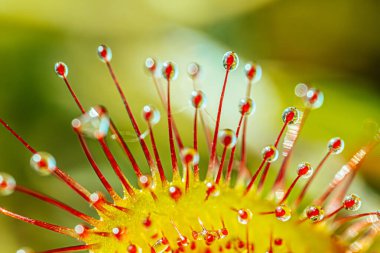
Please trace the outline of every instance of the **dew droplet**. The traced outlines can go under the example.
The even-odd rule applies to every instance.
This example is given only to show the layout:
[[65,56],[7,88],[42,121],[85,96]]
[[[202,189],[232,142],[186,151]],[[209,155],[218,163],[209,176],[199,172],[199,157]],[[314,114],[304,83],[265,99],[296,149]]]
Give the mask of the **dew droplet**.
[[312,221],[312,222],[316,222],[321,221],[324,217],[324,211],[321,207],[313,205],[312,206],[308,206],[305,210],[306,217]]
[[240,209],[238,210],[238,214],[237,218],[239,223],[246,225],[251,220],[253,215],[251,210],[249,209]]
[[16,253],[35,253],[35,251],[28,247],[24,247],[22,248],[17,250]]
[[177,245],[180,247],[184,247],[188,246],[190,242],[188,238],[184,236],[182,236],[178,238],[177,241]]
[[207,102],[207,98],[205,94],[200,90],[194,90],[191,95],[191,103],[194,108],[199,109],[204,109],[206,106]]
[[130,253],[142,253],[142,249],[134,244],[130,244],[127,248],[127,252]]
[[66,64],[62,62],[57,62],[54,67],[54,69],[56,73],[58,76],[58,77],[62,78],[66,78],[68,74],[68,68]]
[[225,69],[231,71],[235,70],[238,66],[239,64],[239,60],[238,56],[235,52],[229,51],[225,53],[223,57],[223,65]]
[[256,108],[256,105],[252,99],[248,98],[244,98],[240,100],[239,105],[239,111],[242,115],[247,116],[248,116],[254,113]]
[[291,210],[287,205],[283,204],[277,207],[276,207],[275,211],[275,215],[277,219],[283,222],[284,222],[288,221],[291,217]]
[[169,247],[169,243],[167,238],[165,237],[163,237],[161,238],[154,243],[153,246],[152,246],[156,253],[162,253],[166,251]]
[[148,122],[152,126],[156,124],[160,121],[160,113],[158,109],[151,105],[145,105],[143,108],[142,112],[142,116],[144,120]]
[[333,154],[340,154],[344,149],[344,142],[341,138],[337,137],[335,137],[330,140],[328,144],[328,148],[332,153]]
[[262,76],[262,70],[261,66],[255,63],[247,63],[244,68],[246,76],[247,76],[248,80],[253,81],[251,82],[256,82],[260,80]]
[[223,228],[221,229],[220,229],[217,231],[220,239],[222,239],[226,237],[229,233],[227,229],[228,228]]
[[302,176],[301,177],[306,179],[312,176],[313,172],[313,169],[310,163],[305,162],[298,164],[298,168],[297,170],[298,176]]
[[141,175],[138,179],[138,183],[141,188],[144,189],[150,188],[152,185],[153,180],[151,176],[149,175]]
[[150,57],[148,57],[145,61],[145,66],[146,70],[147,70],[152,73],[156,73],[155,72],[157,68],[157,63],[155,59]]
[[206,244],[212,244],[218,237],[217,233],[214,231],[206,231],[206,232],[203,237],[204,241],[205,239]]
[[182,195],[182,190],[178,187],[173,185],[169,187],[169,194],[172,199],[177,202],[181,197]]
[[180,151],[181,158],[184,164],[189,165],[193,165],[191,166],[198,165],[199,161],[199,154],[195,149],[186,147]]
[[98,55],[101,61],[106,62],[110,62],[112,58],[112,52],[110,48],[108,46],[104,45],[100,45],[99,47],[98,45]]
[[304,98],[305,106],[310,107],[308,108],[316,109],[322,106],[324,99],[323,91],[322,93],[320,90],[313,88],[309,88]]
[[230,129],[221,129],[218,134],[218,138],[221,144],[227,148],[233,148],[236,144],[237,140],[236,135],[234,131]]
[[192,79],[196,79],[199,75],[200,71],[200,67],[199,64],[192,62],[194,63],[190,63],[187,68],[187,72],[190,78]]
[[80,236],[84,236],[87,232],[88,231],[88,227],[85,226],[81,224],[79,224],[75,226],[74,229],[75,233]]
[[206,182],[206,192],[207,196],[211,196],[215,197],[219,196],[220,192],[220,190],[219,185],[218,185],[213,182]]
[[92,204],[94,205],[99,204],[105,201],[105,199],[102,193],[98,192],[93,192],[95,193],[90,194],[89,198]]
[[13,193],[16,186],[16,182],[14,178],[10,175],[6,173],[2,172],[0,172],[0,195],[5,196],[9,195]]
[[54,157],[50,154],[46,152],[38,152],[34,154],[33,154],[31,158],[30,163],[33,169],[37,171],[40,175],[46,176],[51,174],[52,173],[56,170],[56,161]]
[[277,160],[278,158],[278,152],[277,148],[271,145],[270,145],[263,148],[261,154],[262,152],[263,159],[266,159],[268,163],[269,162],[273,162]]
[[125,228],[118,227],[114,227],[113,229],[112,227],[112,231],[111,229],[113,235],[120,240],[123,236],[125,234],[126,230]]
[[282,118],[283,122],[289,125],[291,125],[297,123],[299,120],[299,110],[294,107],[289,107],[285,109],[282,115]]
[[109,129],[110,123],[110,119],[108,115],[107,110],[102,106],[93,106],[89,111],[77,118],[72,121],[72,126],[75,130],[88,137],[98,139],[104,138],[107,134]]
[[168,61],[166,62],[164,62],[162,66],[162,76],[167,80],[175,80],[177,78],[178,74],[178,70],[176,64],[172,62]]
[[300,83],[296,85],[295,90],[295,94],[296,96],[301,98],[305,97],[309,88],[306,84],[302,83]]
[[350,194],[345,197],[343,201],[343,205],[346,210],[352,211],[356,211],[360,209],[362,202],[361,203],[361,198],[355,194]]

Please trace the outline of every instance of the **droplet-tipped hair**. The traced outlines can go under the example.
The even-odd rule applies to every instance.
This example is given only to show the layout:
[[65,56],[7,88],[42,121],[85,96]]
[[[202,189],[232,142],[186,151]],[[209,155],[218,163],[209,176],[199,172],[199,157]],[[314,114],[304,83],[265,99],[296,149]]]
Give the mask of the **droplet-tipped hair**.
[[[47,195],[17,184],[13,177],[6,173],[0,173],[0,195],[22,193],[60,208],[83,222],[72,228],[53,224],[19,215],[0,206],[0,213],[5,215],[78,240],[83,244],[37,252],[45,253],[90,251],[95,253],[178,252],[357,252],[367,250],[380,231],[379,211],[346,215],[343,211],[356,212],[360,208],[362,200],[357,194],[347,194],[352,181],[367,155],[380,141],[380,130],[371,142],[362,147],[336,174],[326,189],[321,189],[321,196],[306,198],[311,184],[317,180],[317,174],[328,161],[329,156],[340,154],[344,148],[344,141],[338,137],[332,138],[327,145],[327,152],[316,166],[301,160],[297,168],[290,168],[289,163],[303,127],[312,110],[322,106],[324,97],[322,92],[305,84],[296,85],[296,93],[303,101],[303,108],[287,107],[279,118],[282,122],[275,140],[261,149],[262,156],[256,168],[248,168],[248,160],[252,159],[247,152],[248,121],[256,111],[256,105],[251,95],[252,85],[260,81],[262,74],[262,68],[257,63],[248,63],[244,66],[248,88],[238,103],[239,122],[228,122],[230,128],[220,128],[221,119],[229,117],[223,114],[223,106],[229,77],[239,65],[239,56],[230,50],[221,58],[225,73],[217,111],[215,127],[207,125],[207,96],[199,87],[199,73],[202,67],[196,63],[189,64],[187,71],[193,86],[193,91],[188,97],[194,110],[192,142],[185,145],[180,135],[181,125],[176,122],[172,112],[171,97],[171,87],[178,74],[177,65],[171,61],[164,62],[160,70],[155,58],[147,58],[145,66],[153,82],[162,105],[168,128],[168,150],[158,150],[153,128],[160,123],[161,113],[154,105],[145,105],[142,110],[142,116],[146,125],[140,127],[125,93],[119,81],[111,64],[112,52],[108,46],[100,45],[98,49],[99,59],[104,63],[119,94],[144,155],[146,161],[137,160],[105,107],[96,104],[86,111],[68,79],[69,73],[68,66],[62,62],[55,63],[54,71],[65,83],[81,114],[72,121],[72,126],[87,159],[109,196],[105,196],[101,191],[91,192],[59,168],[53,155],[35,149],[0,117],[0,122],[31,154],[30,166],[43,176],[54,175],[76,193],[96,211],[99,217],[92,217]],[[125,192],[120,196],[103,173],[103,169],[97,164],[87,143],[87,138],[96,139]],[[111,134],[125,154],[139,185],[133,185],[125,173],[107,142]],[[199,138],[204,138],[208,151],[208,157],[202,157],[199,153]],[[275,173],[272,164],[282,160],[273,184],[267,177],[269,173]],[[169,158],[171,162],[172,179],[167,176],[169,169],[164,167],[161,161]],[[208,167],[199,166],[199,159],[208,159]],[[22,248],[16,253],[27,253],[36,252],[28,248]],[[151,171],[146,174],[141,170],[146,163]],[[286,183],[287,173],[292,180],[290,184]],[[303,240],[306,231],[311,239]],[[235,170],[237,175],[236,180],[231,180]],[[304,208],[307,199],[313,200]],[[218,143],[223,150],[219,154]]]

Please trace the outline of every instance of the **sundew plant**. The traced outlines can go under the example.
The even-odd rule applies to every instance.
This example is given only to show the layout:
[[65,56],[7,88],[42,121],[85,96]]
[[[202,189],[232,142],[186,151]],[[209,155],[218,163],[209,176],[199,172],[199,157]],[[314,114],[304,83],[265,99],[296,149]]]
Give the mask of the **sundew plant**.
[[[72,127],[88,161],[104,188],[92,193],[60,168],[53,155],[37,149],[0,118],[1,125],[31,153],[30,165],[38,173],[44,176],[52,175],[68,186],[66,191],[74,191],[96,212],[97,216],[90,216],[50,196],[17,184],[12,175],[0,173],[0,195],[24,194],[55,206],[80,221],[75,227],[67,227],[63,224],[52,224],[15,213],[0,206],[0,212],[7,216],[79,240],[77,245],[49,250],[22,248],[16,253],[43,253],[88,251],[96,253],[231,252],[305,253],[310,252],[365,252],[380,232],[379,211],[360,212],[361,202],[360,193],[350,193],[350,186],[364,160],[380,141],[380,132],[369,142],[360,147],[348,162],[342,165],[333,178],[322,178],[317,176],[331,156],[338,155],[344,150],[344,141],[338,137],[331,138],[327,144],[325,154],[317,165],[301,160],[296,168],[289,166],[292,155],[303,127],[312,111],[322,106],[324,98],[323,92],[306,84],[298,84],[295,89],[297,95],[303,102],[303,108],[288,106],[278,118],[278,137],[262,149],[258,167],[248,167],[246,162],[252,159],[247,150],[248,121],[257,108],[251,96],[252,84],[261,80],[262,68],[256,63],[245,63],[247,89],[236,110],[240,115],[238,122],[230,122],[227,115],[223,115],[223,102],[229,77],[239,65],[238,55],[231,51],[225,53],[220,64],[226,71],[220,94],[215,124],[208,124],[207,102],[206,95],[196,84],[201,67],[195,63],[188,64],[188,75],[193,80],[194,88],[189,97],[193,110],[193,120],[192,143],[185,143],[181,137],[181,122],[175,120],[171,105],[171,87],[178,74],[176,63],[169,61],[159,63],[151,57],[146,60],[145,67],[152,79],[163,108],[162,112],[152,105],[142,107],[142,115],[146,125],[139,125],[127,98],[134,95],[127,93],[128,87],[120,84],[111,64],[112,54],[110,47],[102,45],[98,47],[98,58],[104,63],[119,94],[144,155],[144,160],[136,159],[119,129],[104,106],[94,105],[86,111],[68,78],[68,66],[62,62],[55,63],[54,69],[58,77],[62,79],[79,110],[77,117],[72,120]],[[123,195],[119,194],[103,173],[104,169],[96,161],[88,145],[88,139],[96,139],[123,189]],[[169,150],[158,150],[155,137],[155,127],[163,118],[167,123]],[[310,196],[309,187],[318,180],[329,180],[329,185],[316,196]],[[199,147],[201,143],[207,143],[208,155],[201,158],[208,161],[208,166],[200,166]],[[109,145],[109,141],[116,141],[126,157],[116,157]],[[126,176],[127,169],[134,172],[138,185],[130,184],[131,178]],[[222,118],[226,118],[231,128],[221,129],[220,123]],[[120,159],[128,159],[130,166],[123,168],[118,164]],[[163,168],[162,159],[170,159],[171,168]],[[275,162],[279,163],[279,170],[270,167]],[[267,180],[270,173],[274,174],[275,181]],[[141,168],[146,166],[150,169],[149,173],[143,172]]]

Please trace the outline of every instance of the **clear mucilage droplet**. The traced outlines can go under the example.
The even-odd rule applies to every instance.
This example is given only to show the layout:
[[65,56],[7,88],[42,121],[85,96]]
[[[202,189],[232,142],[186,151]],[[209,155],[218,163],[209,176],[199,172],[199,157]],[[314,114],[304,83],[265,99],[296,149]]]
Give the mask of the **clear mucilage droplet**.
[[291,217],[291,210],[287,205],[283,204],[277,207],[276,207],[275,211],[275,215],[277,219],[283,222],[284,222],[288,221]]
[[199,109],[204,109],[206,107],[207,103],[207,99],[205,93],[200,90],[194,90],[191,94],[191,103],[194,108]]
[[244,68],[246,76],[247,76],[248,80],[249,80],[254,83],[259,81],[261,79],[262,75],[262,70],[261,66],[255,63],[247,63]]
[[266,159],[268,163],[269,162],[275,162],[278,158],[278,152],[277,148],[271,145],[270,145],[263,148],[261,154],[262,152],[263,159]]
[[305,214],[307,218],[313,222],[317,222],[323,220],[324,216],[324,211],[321,207],[313,205],[309,206],[305,209]]
[[100,45],[98,48],[98,55],[100,60],[104,62],[110,62],[112,59],[112,52],[110,48],[108,46],[104,45]]
[[330,140],[328,144],[328,148],[332,153],[333,154],[341,154],[344,149],[344,142],[341,138],[337,137],[335,137]]
[[196,149],[185,147],[180,152],[181,158],[184,164],[194,166],[194,165],[198,165],[199,161],[199,154]]
[[0,195],[5,196],[9,195],[13,193],[16,186],[16,182],[14,178],[10,175],[6,173],[2,172],[0,172]]
[[361,199],[358,195],[354,194],[350,194],[345,197],[343,201],[343,205],[346,210],[352,211],[356,211],[360,209],[361,205],[362,204]]
[[174,80],[177,78],[178,74],[178,70],[176,64],[173,62],[168,61],[164,62],[162,66],[161,73],[164,79],[169,80]]
[[156,124],[160,121],[160,113],[158,110],[158,109],[151,105],[145,105],[143,108],[142,112],[142,116],[144,120],[148,122],[152,126]]
[[243,224],[244,225],[248,224],[248,222],[252,219],[253,215],[252,211],[249,209],[239,209],[238,212],[237,218],[239,223]]
[[148,57],[145,61],[145,65],[144,65],[146,69],[147,70],[152,73],[156,73],[155,72],[157,68],[157,63],[155,59],[154,58]]
[[54,67],[54,69],[58,77],[62,78],[66,78],[68,75],[68,68],[66,64],[62,62],[57,62]]
[[152,247],[153,247],[154,251],[157,253],[162,253],[166,251],[170,246],[167,238],[163,237],[161,238],[154,243]]
[[324,97],[323,92],[322,92],[319,90],[314,88],[310,88],[306,93],[307,94],[303,97],[304,99],[305,106],[310,108],[312,109],[316,109],[322,106],[323,105]]
[[294,107],[289,107],[285,109],[282,115],[282,118],[283,122],[288,124],[289,125],[295,124],[298,123],[299,119],[299,110]]
[[30,163],[33,169],[39,173],[40,175],[45,176],[49,175],[55,171],[56,169],[56,161],[54,157],[50,154],[46,152],[38,152],[34,154],[33,154],[31,158]]
[[232,71],[236,69],[238,67],[239,63],[239,59],[238,55],[235,52],[229,51],[225,53],[223,57],[223,65],[226,70]]
[[187,68],[187,72],[190,78],[192,79],[196,79],[199,75],[200,71],[200,67],[199,64],[192,62],[194,63],[190,63]]
[[255,103],[252,99],[248,98],[244,98],[240,100],[239,105],[239,111],[242,115],[247,116],[248,116],[254,113],[256,108],[256,104]]
[[105,108],[101,106],[93,106],[89,111],[77,118],[72,121],[72,126],[75,130],[84,135],[90,138],[100,139],[105,137],[107,135],[110,125],[110,119],[107,112]]
[[236,144],[237,140],[236,135],[234,131],[230,129],[221,129],[218,134],[218,138],[220,143],[227,148],[233,148]]
[[313,169],[310,163],[304,162],[299,164],[297,170],[298,175],[303,178],[306,179],[312,176],[313,172]]

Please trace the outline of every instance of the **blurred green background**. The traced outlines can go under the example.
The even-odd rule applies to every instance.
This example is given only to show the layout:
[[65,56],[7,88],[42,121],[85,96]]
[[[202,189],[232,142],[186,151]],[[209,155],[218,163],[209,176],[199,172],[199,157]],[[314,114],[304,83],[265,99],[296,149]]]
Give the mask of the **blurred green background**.
[[[378,31],[380,7],[379,1],[281,1],[268,0],[246,1],[195,0],[167,1],[113,1],[108,3],[97,1],[0,0],[0,117],[8,122],[38,150],[45,150],[55,155],[59,165],[92,191],[102,188],[88,164],[70,127],[71,120],[79,114],[62,81],[57,78],[53,70],[54,63],[61,60],[69,65],[69,79],[86,108],[97,103],[106,105],[137,156],[143,159],[138,145],[129,134],[131,126],[105,67],[97,58],[96,49],[101,42],[111,46],[114,54],[113,65],[137,116],[145,103],[160,105],[152,83],[142,68],[146,57],[153,56],[161,60],[171,59],[179,65],[180,77],[173,86],[175,118],[180,122],[180,131],[189,146],[192,138],[191,119],[193,112],[188,103],[192,83],[186,74],[187,63],[195,61],[202,65],[201,87],[208,95],[208,111],[214,116],[223,78],[221,58],[225,51],[234,50],[240,55],[241,67],[232,74],[228,85],[225,109],[221,127],[235,128],[238,120],[237,103],[244,94],[246,84],[243,67],[246,62],[252,60],[259,62],[263,68],[263,80],[254,87],[253,96],[257,104],[257,111],[250,121],[249,143],[250,167],[258,165],[257,157],[261,147],[273,142],[281,125],[280,116],[283,109],[291,105],[302,107],[302,103],[294,96],[294,86],[302,81],[324,90],[325,105],[311,114],[293,160],[293,165],[304,159],[316,165],[325,153],[327,140],[338,135],[346,141],[346,150],[329,161],[323,173],[328,178],[372,135],[380,118],[380,75],[378,69],[380,58],[380,35]],[[0,170],[13,174],[19,183],[43,191],[80,209],[89,211],[85,204],[54,178],[40,178],[29,167],[30,154],[3,129],[0,133]],[[1,252],[13,252],[24,244],[40,250],[74,243],[67,238],[0,216],[0,235]],[[1,205],[21,214],[72,227],[78,222],[52,207],[18,194],[1,199]],[[366,160],[354,189],[365,201],[363,207],[370,210],[379,206],[380,181],[380,153],[379,148]],[[164,121],[155,129],[165,165],[169,166],[169,162],[166,126]],[[113,182],[118,185],[96,143],[90,142],[96,158]],[[125,171],[130,167],[115,143],[110,143]],[[311,189],[315,194],[328,183],[320,174],[318,183]],[[202,141],[201,164],[205,164],[206,150]]]

